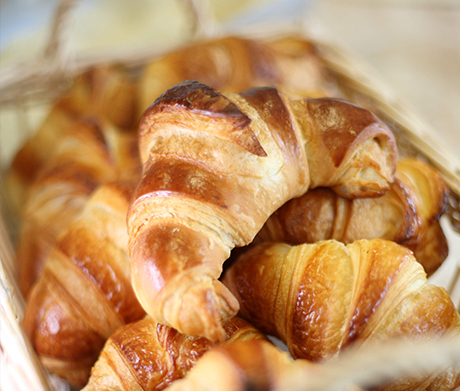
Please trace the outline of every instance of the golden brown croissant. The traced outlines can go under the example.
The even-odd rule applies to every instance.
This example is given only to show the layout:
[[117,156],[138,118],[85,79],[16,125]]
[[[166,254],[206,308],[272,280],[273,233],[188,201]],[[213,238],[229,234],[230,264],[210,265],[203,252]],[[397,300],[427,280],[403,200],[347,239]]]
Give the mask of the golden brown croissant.
[[128,239],[126,227],[126,215],[134,184],[118,182],[101,185],[88,200],[80,217],[59,236],[54,247],[46,260],[43,272],[32,289],[26,307],[23,325],[40,359],[49,370],[75,385],[86,385],[93,364],[97,358],[106,339],[120,326],[141,319],[145,313],[136,298],[131,285],[130,260],[127,253]]
[[5,176],[5,182],[7,194],[7,200],[12,211],[19,216],[26,197],[27,190],[36,178],[37,173],[43,165],[52,155],[61,136],[65,132],[67,128],[73,125],[76,119],[75,116],[63,108],[59,101],[50,111],[35,135],[25,142],[23,146],[17,152],[12,161],[11,166]]
[[79,116],[103,119],[118,127],[129,131],[135,127],[136,115],[138,110],[137,103],[136,82],[127,69],[120,65],[110,64],[94,66],[82,74],[75,77],[72,87],[66,95],[61,99],[60,104],[66,110]]
[[[239,257],[226,273],[223,281],[240,302],[240,314],[265,333],[278,336],[285,342],[294,357],[317,361],[334,357],[343,349],[352,345],[360,349],[371,348],[373,344],[394,338],[413,339],[430,339],[460,332],[460,316],[445,290],[427,283],[424,271],[408,249],[393,242],[379,239],[359,241],[346,245],[333,240],[295,246],[286,244],[266,243],[253,247]],[[391,390],[451,390],[460,385],[460,372],[457,368],[421,379],[414,380],[387,388]]]
[[377,198],[362,198],[351,200],[339,196],[328,188],[319,188],[308,191],[305,195],[289,201],[274,213],[268,220],[255,239],[254,243],[267,242],[285,242],[291,244],[313,243],[321,240],[334,239],[347,244],[357,240],[378,238],[390,240],[406,246],[415,252],[416,258],[423,266],[429,276],[439,267],[448,255],[448,247],[446,238],[439,223],[439,219],[447,206],[447,187],[439,174],[428,164],[416,159],[404,159],[399,161],[395,175],[395,180],[388,192]]
[[[167,326],[161,325],[147,316],[143,320],[121,327],[110,337],[104,347],[98,360],[92,370],[91,377],[84,391],[117,391],[128,390],[159,391],[165,388],[175,380],[183,377],[207,351],[216,345],[206,338],[186,336]],[[248,341],[258,339],[263,339],[269,344],[264,335],[241,318],[235,317],[223,323],[226,338],[224,344],[229,344],[235,341]]]
[[171,326],[186,334],[205,336],[213,341],[224,337],[220,321],[235,314],[239,308],[236,300],[217,279],[232,248],[249,244],[270,215],[287,200],[304,194],[309,187],[330,186],[343,195],[350,197],[381,194],[387,189],[395,168],[396,153],[393,133],[370,112],[340,100],[330,99],[315,99],[290,100],[273,88],[254,88],[239,94],[223,95],[216,90],[196,82],[185,82],[168,91],[147,110],[140,123],[139,140],[141,158],[144,163],[143,177],[136,190],[128,215],[128,225],[134,289],[143,307],[157,321]]
[[139,81],[139,107],[143,112],[165,91],[186,80],[197,80],[224,93],[234,93],[258,86],[274,86],[293,96],[306,97],[331,96],[333,91],[326,79],[326,73],[314,46],[311,42],[304,40],[291,38],[265,43],[260,41],[231,36],[192,44],[180,48],[146,65]]
[[125,70],[117,66],[98,66],[76,77],[70,90],[60,98],[56,102],[36,133],[27,140],[17,153],[13,160],[6,179],[8,194],[13,208],[19,213],[25,200],[27,190],[45,163],[50,160],[65,136],[68,129],[78,121],[84,118],[98,118],[111,123],[120,128],[133,128],[136,112],[136,96],[133,82]]
[[138,179],[140,172],[140,164],[136,147],[137,139],[134,134],[123,132],[107,123],[91,121],[79,121],[67,130],[53,156],[41,169],[36,179],[29,189],[27,199],[25,204],[17,248],[17,256],[19,268],[19,283],[26,297],[32,285],[40,273],[45,259],[53,245],[58,234],[77,218],[92,191],[101,183],[126,179],[130,180]]

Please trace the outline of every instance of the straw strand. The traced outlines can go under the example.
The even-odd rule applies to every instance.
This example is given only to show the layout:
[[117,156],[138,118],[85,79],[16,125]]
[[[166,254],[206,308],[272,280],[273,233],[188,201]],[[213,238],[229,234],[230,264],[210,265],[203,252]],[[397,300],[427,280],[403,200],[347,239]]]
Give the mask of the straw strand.
[[460,339],[458,335],[454,337],[450,336],[433,341],[393,341],[360,351],[349,351],[342,354],[337,360],[323,363],[311,369],[300,369],[286,379],[279,390],[302,391],[330,391],[345,390],[352,386],[358,386],[366,389],[379,386],[399,378],[405,377],[430,376],[434,377],[454,365],[460,365]]
[[208,0],[180,0],[190,12],[187,12],[187,15],[190,15],[190,22],[191,26],[190,28],[192,35],[195,39],[211,38],[217,35],[218,31],[218,26],[215,19],[210,5]]

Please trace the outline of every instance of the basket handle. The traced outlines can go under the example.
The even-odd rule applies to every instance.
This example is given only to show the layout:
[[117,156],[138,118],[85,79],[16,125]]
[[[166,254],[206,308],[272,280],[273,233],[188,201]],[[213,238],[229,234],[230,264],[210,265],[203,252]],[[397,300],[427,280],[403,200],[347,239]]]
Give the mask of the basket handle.
[[219,28],[209,0],[180,0],[190,12],[190,28],[193,39],[201,39],[214,37],[219,34]]
[[51,63],[57,64],[59,69],[64,69],[68,58],[69,58],[68,41],[70,23],[69,22],[73,9],[76,7],[80,0],[62,0],[59,4],[53,18],[52,26],[49,39],[44,52],[44,58],[48,58]]

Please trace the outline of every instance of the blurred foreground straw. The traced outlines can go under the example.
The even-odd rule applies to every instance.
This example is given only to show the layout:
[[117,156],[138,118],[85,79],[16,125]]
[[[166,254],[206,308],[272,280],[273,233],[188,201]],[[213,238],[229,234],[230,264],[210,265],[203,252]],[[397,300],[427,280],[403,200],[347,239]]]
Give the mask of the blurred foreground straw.
[[338,359],[325,362],[311,370],[305,370],[299,369],[291,373],[289,377],[277,391],[338,391],[346,390],[353,386],[369,389],[380,386],[396,379],[407,377],[427,376],[440,373],[455,365],[460,371],[460,335],[449,335],[439,339],[430,341],[404,341],[396,340],[379,344],[357,351],[349,350],[340,355]]

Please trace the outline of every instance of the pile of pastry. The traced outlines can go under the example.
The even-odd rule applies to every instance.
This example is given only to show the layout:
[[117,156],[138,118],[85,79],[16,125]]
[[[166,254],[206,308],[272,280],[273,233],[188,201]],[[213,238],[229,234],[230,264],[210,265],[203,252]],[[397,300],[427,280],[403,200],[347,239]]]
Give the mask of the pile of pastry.
[[[89,390],[278,390],[292,371],[317,371],[322,364],[350,349],[363,350],[392,339],[429,340],[460,331],[460,316],[445,290],[427,283],[427,277],[443,263],[449,249],[438,220],[446,208],[446,187],[438,173],[424,161],[399,158],[394,134],[373,112],[343,100],[339,89],[325,70],[314,44],[293,37],[267,43],[229,37],[188,45],[134,70],[112,65],[97,67],[75,78],[72,88],[54,104],[38,131],[21,147],[13,161],[7,179],[10,198],[21,220],[16,247],[20,285],[27,300],[23,326],[44,366],[73,385]],[[447,370],[388,382],[381,390],[453,390],[460,385],[460,368],[453,367]],[[289,354],[272,344],[267,335],[283,341]]]

